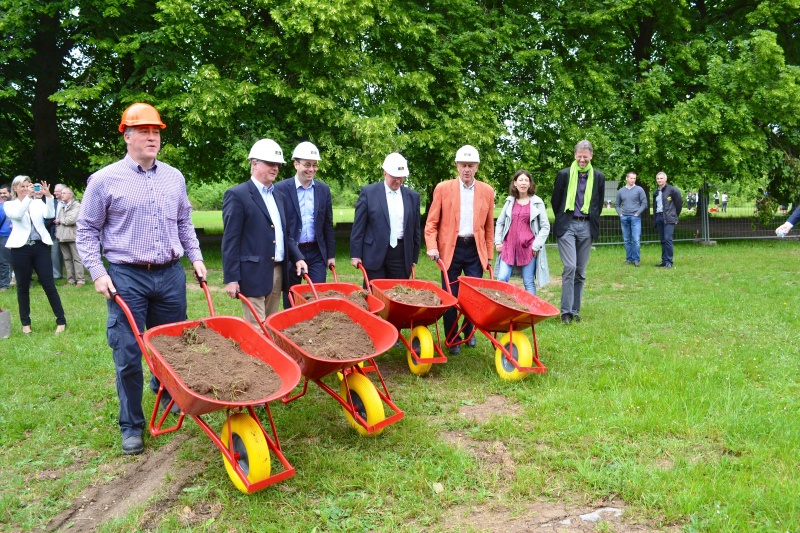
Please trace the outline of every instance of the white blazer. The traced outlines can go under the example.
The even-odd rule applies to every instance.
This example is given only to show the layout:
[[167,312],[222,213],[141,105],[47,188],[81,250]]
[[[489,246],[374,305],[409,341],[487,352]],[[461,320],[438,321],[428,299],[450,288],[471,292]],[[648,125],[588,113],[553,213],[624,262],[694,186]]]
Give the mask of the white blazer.
[[44,218],[55,218],[54,197],[45,197],[46,204],[29,196],[22,200],[16,199],[4,202],[2,205],[8,218],[12,221],[12,230],[6,244],[6,248],[18,248],[24,246],[29,239],[32,223],[44,243],[52,245],[52,240],[49,233],[44,224]]

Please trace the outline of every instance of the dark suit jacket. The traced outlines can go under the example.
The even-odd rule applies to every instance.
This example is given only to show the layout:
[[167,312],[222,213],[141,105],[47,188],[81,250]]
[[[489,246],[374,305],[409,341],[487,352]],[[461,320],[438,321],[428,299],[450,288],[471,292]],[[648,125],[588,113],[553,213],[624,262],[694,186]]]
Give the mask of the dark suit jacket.
[[[551,204],[555,215],[554,232],[557,238],[564,235],[572,222],[573,214],[572,210],[565,212],[565,205],[569,181],[570,168],[568,167],[558,172],[555,182],[551,200]],[[604,201],[605,189],[605,174],[593,168],[594,180],[589,212],[591,237],[593,241],[597,239],[599,234],[599,223]]]
[[[389,245],[390,233],[389,211],[383,179],[381,182],[365,186],[361,190],[356,206],[350,242],[350,258],[360,258],[366,269],[379,269],[383,264]],[[421,235],[420,224],[420,197],[417,192],[403,186],[399,189],[402,196],[404,212],[403,225],[403,242],[405,263],[409,276],[411,271],[411,265],[417,263],[419,255]]]
[[[326,259],[335,258],[335,242],[331,194],[328,185],[316,179],[313,181],[314,195],[314,238],[318,245],[322,257]],[[283,195],[286,214],[288,231],[296,242],[300,242],[302,227],[301,213],[295,183],[295,177],[277,182],[275,188]]]
[[[270,294],[272,290],[275,246],[275,228],[260,192],[249,178],[248,181],[228,189],[223,196],[223,223],[222,256],[224,283],[238,282],[242,293],[247,296],[264,296]],[[296,242],[287,231],[283,200],[279,191],[274,191],[284,235],[284,275],[290,265],[293,269],[295,263],[302,258]]]

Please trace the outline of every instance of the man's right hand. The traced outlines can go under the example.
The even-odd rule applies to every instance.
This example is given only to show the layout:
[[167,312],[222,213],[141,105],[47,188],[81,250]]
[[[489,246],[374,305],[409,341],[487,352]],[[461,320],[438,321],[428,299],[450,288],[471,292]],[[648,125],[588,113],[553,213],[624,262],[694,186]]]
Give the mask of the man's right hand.
[[103,275],[95,280],[94,284],[96,292],[100,293],[108,300],[112,299],[111,293],[116,291],[115,287],[109,275]]
[[239,286],[238,282],[232,282],[225,285],[225,290],[228,295],[232,298],[236,298],[239,291]]
[[434,248],[435,249],[431,249],[427,250],[427,255],[432,261],[436,261],[439,256],[439,254],[438,249]]
[[782,233],[787,236],[793,227],[793,225],[787,222],[775,229],[776,236]]

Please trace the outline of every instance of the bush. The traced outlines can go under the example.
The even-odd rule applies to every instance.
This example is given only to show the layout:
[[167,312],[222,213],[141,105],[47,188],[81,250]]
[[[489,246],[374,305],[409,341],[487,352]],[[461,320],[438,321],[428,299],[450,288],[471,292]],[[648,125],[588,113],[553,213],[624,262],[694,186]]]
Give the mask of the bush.
[[206,211],[211,210],[221,210],[224,192],[229,188],[237,184],[229,181],[222,182],[196,184],[187,184],[187,190],[188,196],[194,210]]

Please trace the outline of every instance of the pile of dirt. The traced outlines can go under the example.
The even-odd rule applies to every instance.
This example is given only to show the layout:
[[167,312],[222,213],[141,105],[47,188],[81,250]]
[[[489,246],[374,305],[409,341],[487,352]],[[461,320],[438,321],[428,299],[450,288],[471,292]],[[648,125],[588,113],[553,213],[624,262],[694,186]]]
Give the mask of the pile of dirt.
[[529,311],[529,308],[525,305],[518,302],[510,294],[494,289],[486,288],[482,288],[478,291],[491,299],[503,305],[523,311]]
[[163,335],[152,337],[151,343],[186,385],[197,394],[218,400],[244,402],[256,401],[270,396],[282,386],[282,380],[272,368],[261,360],[243,352],[237,343],[206,327],[202,322],[198,327],[185,329],[182,336],[176,337]]
[[[364,290],[353,291],[349,296],[339,291],[333,290],[318,292],[318,299],[337,298],[346,299],[366,310],[369,310],[369,305],[366,300],[368,293]],[[313,299],[313,295],[309,296]]]
[[373,341],[364,329],[353,321],[347,314],[337,311],[323,311],[312,318],[290,326],[281,332],[305,352],[318,358],[337,360],[353,359],[367,357],[375,353],[375,347]]
[[441,305],[441,300],[437,294],[431,290],[421,289],[414,289],[410,287],[402,285],[397,285],[392,289],[385,292],[386,296],[390,299],[397,302],[421,307],[433,307]]

